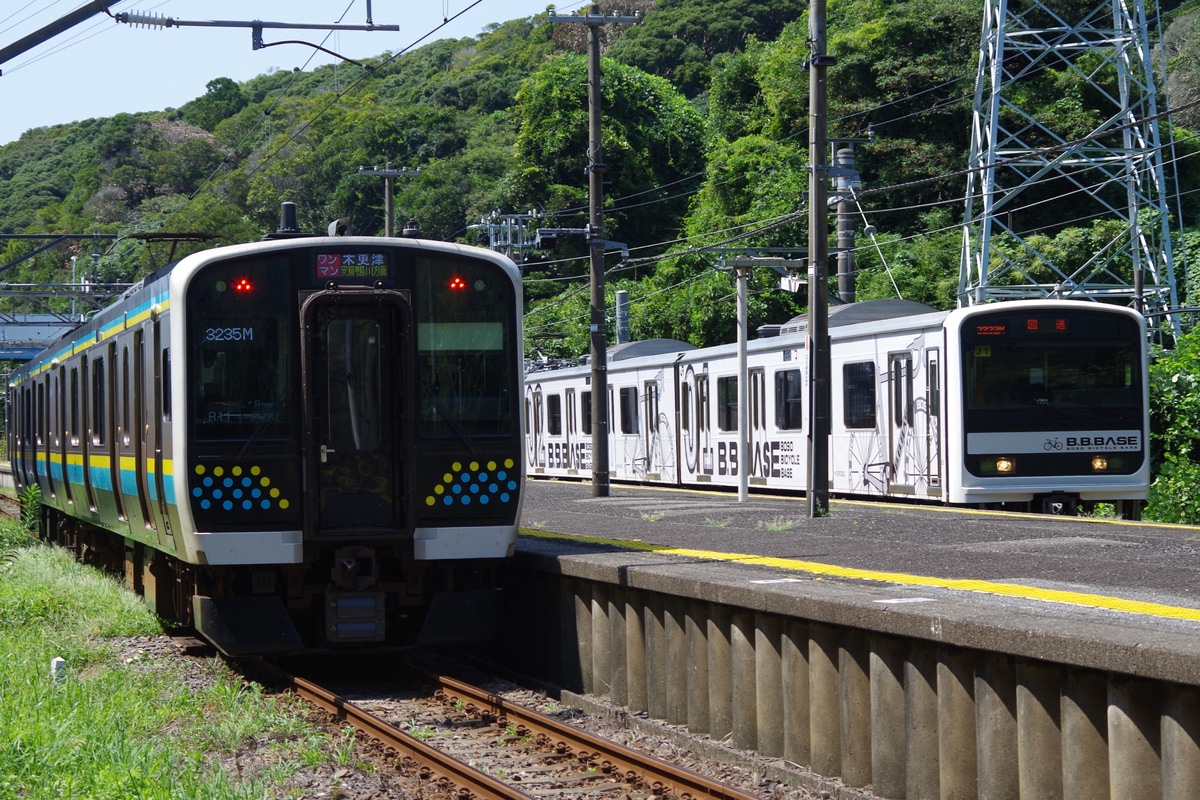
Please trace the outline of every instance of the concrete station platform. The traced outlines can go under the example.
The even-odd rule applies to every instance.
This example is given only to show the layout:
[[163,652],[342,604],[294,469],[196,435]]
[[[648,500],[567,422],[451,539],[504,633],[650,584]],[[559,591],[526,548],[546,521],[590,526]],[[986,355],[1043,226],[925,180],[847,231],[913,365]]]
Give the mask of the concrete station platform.
[[[742,504],[734,494],[613,485],[610,498],[594,498],[587,482],[532,480],[527,485],[517,563],[526,576],[523,602],[558,607],[563,680],[641,712],[798,763],[884,797],[1198,797],[1200,789],[1200,528],[835,501],[827,518],[808,519],[806,500],[753,494]],[[548,576],[540,596],[536,575]]]

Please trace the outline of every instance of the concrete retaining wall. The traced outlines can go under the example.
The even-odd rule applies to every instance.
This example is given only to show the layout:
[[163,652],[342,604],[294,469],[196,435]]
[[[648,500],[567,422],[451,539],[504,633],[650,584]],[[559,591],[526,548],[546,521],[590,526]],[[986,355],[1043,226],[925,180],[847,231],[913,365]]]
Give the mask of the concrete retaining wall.
[[889,604],[895,586],[786,579],[777,571],[669,560],[649,553],[564,554],[547,545],[522,545],[509,595],[520,624],[519,666],[571,689],[606,698],[617,704],[769,756],[777,756],[888,799],[1177,800],[1200,797],[1200,638],[1194,624],[1168,623],[1121,614],[941,593],[909,603]]

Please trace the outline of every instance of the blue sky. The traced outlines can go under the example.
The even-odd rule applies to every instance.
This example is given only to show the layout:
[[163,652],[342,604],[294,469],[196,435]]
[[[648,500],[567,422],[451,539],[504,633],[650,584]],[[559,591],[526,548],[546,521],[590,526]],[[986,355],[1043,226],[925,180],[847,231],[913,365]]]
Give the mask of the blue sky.
[[[276,70],[309,69],[338,60],[306,46],[283,44],[253,50],[250,28],[196,27],[147,28],[118,23],[101,13],[29,51],[0,63],[0,144],[10,143],[32,128],[130,112],[155,111],[181,105],[205,93],[207,83],[218,76],[241,81]],[[491,24],[534,15],[555,4],[559,13],[569,13],[585,5],[581,0],[436,0],[421,2],[388,0],[228,0],[115,0],[110,6],[111,13],[134,12],[171,17],[185,22],[209,20],[365,24],[368,8],[375,25],[399,25],[399,32],[363,32],[278,29],[263,30],[264,43],[298,39],[315,43],[347,57],[359,59],[403,50],[443,38],[475,37]],[[0,6],[0,49],[88,5],[87,0],[9,0]]]

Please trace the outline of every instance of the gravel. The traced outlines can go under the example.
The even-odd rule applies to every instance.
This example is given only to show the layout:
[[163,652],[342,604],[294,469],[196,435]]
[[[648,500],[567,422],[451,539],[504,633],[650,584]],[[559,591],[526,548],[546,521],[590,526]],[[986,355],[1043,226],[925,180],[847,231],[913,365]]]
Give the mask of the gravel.
[[[685,729],[635,715],[588,697],[564,693],[553,699],[545,693],[513,687],[497,693],[512,701],[540,708],[550,703],[580,709],[572,722],[592,733],[648,753],[767,800],[813,800],[824,797],[839,800],[865,800],[875,795],[849,788],[780,759],[771,759],[736,749],[705,736],[692,736]],[[281,788],[278,797],[342,800],[437,800],[445,795],[436,786],[398,771],[394,758],[372,740],[358,734],[353,759],[344,758],[342,724],[314,709],[308,716],[313,728],[327,733],[329,751],[323,764],[298,767]],[[193,641],[161,636],[115,640],[122,662],[133,668],[177,670],[181,686],[192,692],[211,686],[217,673],[212,650]],[[276,750],[277,737],[266,735],[244,741],[236,752],[215,756],[232,775],[248,778],[263,773],[277,761]]]

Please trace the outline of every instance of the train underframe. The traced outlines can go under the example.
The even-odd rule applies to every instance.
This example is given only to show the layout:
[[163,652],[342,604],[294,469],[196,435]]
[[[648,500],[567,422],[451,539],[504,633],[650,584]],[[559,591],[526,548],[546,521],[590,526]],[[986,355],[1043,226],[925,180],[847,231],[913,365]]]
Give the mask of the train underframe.
[[193,630],[229,656],[262,656],[363,648],[408,648],[487,641],[499,628],[499,564],[491,560],[417,561],[403,557],[400,545],[329,544],[319,547],[315,557],[303,564],[214,566],[188,564],[168,554],[44,507],[40,537],[69,550],[83,563],[122,577],[128,589],[139,595],[147,607],[170,627]]

